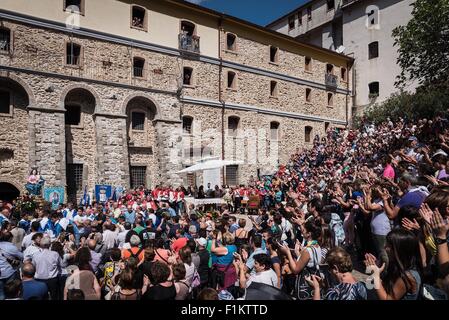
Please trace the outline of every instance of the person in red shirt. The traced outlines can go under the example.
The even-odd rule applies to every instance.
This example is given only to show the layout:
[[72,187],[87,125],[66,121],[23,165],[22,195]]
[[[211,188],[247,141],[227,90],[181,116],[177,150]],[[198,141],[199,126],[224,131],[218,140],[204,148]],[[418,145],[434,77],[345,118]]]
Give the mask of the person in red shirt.
[[176,253],[178,253],[180,249],[184,248],[187,244],[188,240],[188,238],[184,236],[184,229],[181,228],[176,230],[176,235],[177,239],[173,241],[173,242],[171,245],[172,250]]

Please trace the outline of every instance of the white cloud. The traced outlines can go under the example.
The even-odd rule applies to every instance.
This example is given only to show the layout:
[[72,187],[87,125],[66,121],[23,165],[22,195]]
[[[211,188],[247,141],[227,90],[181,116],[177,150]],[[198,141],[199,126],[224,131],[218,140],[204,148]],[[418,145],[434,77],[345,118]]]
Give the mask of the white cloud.
[[187,0],[185,1],[190,2],[196,4],[202,4],[200,3],[204,2],[208,0]]

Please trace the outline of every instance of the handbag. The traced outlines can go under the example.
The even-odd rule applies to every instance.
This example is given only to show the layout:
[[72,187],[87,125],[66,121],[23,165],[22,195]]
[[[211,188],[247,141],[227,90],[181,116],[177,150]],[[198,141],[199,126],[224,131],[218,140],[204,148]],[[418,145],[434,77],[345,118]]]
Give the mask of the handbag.
[[312,256],[312,260],[315,266],[311,267],[305,267],[298,275],[296,279],[295,286],[295,297],[299,300],[311,300],[313,297],[313,289],[308,283],[305,279],[312,275],[316,275],[323,279],[324,277],[320,270],[318,255],[315,248],[311,246]]

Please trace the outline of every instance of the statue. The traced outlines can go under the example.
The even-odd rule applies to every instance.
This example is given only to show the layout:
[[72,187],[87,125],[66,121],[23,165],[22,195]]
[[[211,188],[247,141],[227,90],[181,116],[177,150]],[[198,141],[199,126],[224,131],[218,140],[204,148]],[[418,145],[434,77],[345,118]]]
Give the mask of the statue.
[[42,188],[45,182],[45,181],[42,177],[39,172],[35,167],[31,171],[27,181],[27,184],[25,186],[26,190],[28,191],[30,195],[34,195],[37,196],[41,195]]

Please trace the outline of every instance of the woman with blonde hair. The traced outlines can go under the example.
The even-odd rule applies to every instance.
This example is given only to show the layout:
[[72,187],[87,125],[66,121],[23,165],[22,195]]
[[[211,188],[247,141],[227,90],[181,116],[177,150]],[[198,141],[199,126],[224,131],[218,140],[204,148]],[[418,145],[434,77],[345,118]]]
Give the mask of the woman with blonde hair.
[[222,236],[222,240],[220,244],[216,239],[215,234],[212,234],[212,247],[211,245],[212,260],[216,262],[213,264],[212,275],[212,285],[214,288],[217,287],[219,291],[223,289],[226,289],[234,285],[237,279],[237,275],[235,267],[233,263],[234,259],[234,255],[237,251],[237,248],[234,243],[235,239],[233,235],[229,232],[225,232]]

